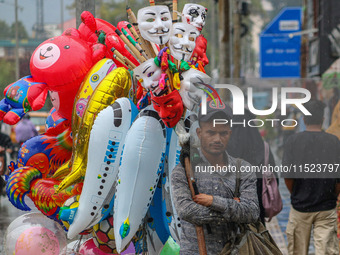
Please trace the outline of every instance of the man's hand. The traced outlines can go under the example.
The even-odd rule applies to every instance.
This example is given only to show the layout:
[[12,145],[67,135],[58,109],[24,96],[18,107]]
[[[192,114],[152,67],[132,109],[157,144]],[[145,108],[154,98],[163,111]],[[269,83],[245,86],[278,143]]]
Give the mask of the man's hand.
[[202,194],[203,193],[196,195],[193,197],[193,201],[197,203],[198,204],[208,207],[212,205],[213,200],[213,196],[212,195]]

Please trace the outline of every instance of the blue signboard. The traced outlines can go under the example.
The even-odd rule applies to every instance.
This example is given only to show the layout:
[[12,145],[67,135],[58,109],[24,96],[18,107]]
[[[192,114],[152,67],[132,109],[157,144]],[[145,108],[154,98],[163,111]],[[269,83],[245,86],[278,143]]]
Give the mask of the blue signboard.
[[301,36],[293,34],[301,31],[301,19],[302,12],[300,7],[290,8],[288,7],[283,9],[265,29],[260,36],[260,72],[261,78],[300,78],[300,58]]

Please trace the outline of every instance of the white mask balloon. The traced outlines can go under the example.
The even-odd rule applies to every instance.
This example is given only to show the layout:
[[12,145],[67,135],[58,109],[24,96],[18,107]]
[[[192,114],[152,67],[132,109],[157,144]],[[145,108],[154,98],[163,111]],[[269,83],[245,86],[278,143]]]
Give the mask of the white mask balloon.
[[208,9],[203,6],[198,4],[188,3],[189,4],[185,4],[185,5],[182,12],[182,21],[192,25],[194,26],[200,31],[202,30],[205,24],[205,22],[207,10]]
[[180,84],[180,88],[179,92],[182,98],[183,103],[186,108],[191,111],[195,111],[197,109],[201,102],[202,97],[205,92],[201,89],[203,88],[207,89],[208,88],[204,85],[207,84],[211,84],[211,78],[206,74],[202,72],[192,68],[187,71],[182,73],[183,80],[182,80]]
[[196,39],[199,35],[199,31],[193,26],[185,23],[175,23],[172,28],[169,47],[170,47],[171,54],[175,59],[180,60],[189,61],[196,44],[195,43]]
[[159,80],[161,77],[162,72],[160,67],[159,67],[155,64],[154,59],[148,59],[148,60],[141,64],[133,70],[135,78],[140,81],[143,87],[148,90],[155,92],[157,91],[159,84]]
[[137,19],[138,25],[141,35],[144,39],[157,44],[162,45],[166,44],[169,40],[171,27],[172,25],[172,21],[171,14],[167,6],[159,5],[151,6],[143,8],[138,10]]

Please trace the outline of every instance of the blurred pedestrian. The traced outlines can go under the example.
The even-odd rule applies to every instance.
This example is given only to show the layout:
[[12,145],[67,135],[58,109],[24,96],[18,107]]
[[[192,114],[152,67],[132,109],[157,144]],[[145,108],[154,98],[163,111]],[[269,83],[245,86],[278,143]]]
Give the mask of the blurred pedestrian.
[[[229,140],[227,148],[227,152],[233,157],[237,158],[241,158],[248,162],[254,166],[265,166],[265,149],[264,142],[259,131],[257,127],[251,127],[247,125],[234,125],[232,128],[232,132]],[[260,218],[261,222],[265,225],[265,210],[262,201],[263,182],[262,179],[263,177],[261,172],[256,172],[257,180],[257,192],[260,210]],[[245,115],[237,115],[233,116],[233,122],[238,123],[248,123],[249,120],[256,119],[256,116],[247,109],[245,109]],[[269,160],[268,164],[274,167],[275,163],[273,155],[269,148],[269,154],[268,156]],[[277,184],[278,182],[278,178],[276,178]]]
[[35,126],[30,119],[30,117],[27,113],[17,125],[15,129],[17,143],[18,142],[20,145],[29,139],[33,137],[38,135],[38,131],[37,131]]
[[[315,254],[339,254],[339,242],[337,236],[337,222],[336,205],[337,197],[340,191],[340,180],[332,178],[310,178],[306,175],[311,173],[302,171],[302,174],[298,173],[283,173],[287,187],[291,194],[291,200],[292,206],[286,231],[288,242],[288,250],[290,255],[307,255],[309,246],[311,231],[313,231],[313,235],[315,250]],[[336,136],[323,132],[321,128],[323,123],[324,110],[325,106],[321,101],[313,100],[304,105],[312,115],[305,115],[304,120],[306,127],[306,131],[292,135],[286,142],[284,152],[282,164],[289,167],[299,169],[306,166],[318,165],[331,166],[336,167],[340,162],[340,142]]]
[[6,183],[5,182],[1,176],[7,174],[8,174],[7,161],[7,157],[6,153],[12,153],[13,147],[12,141],[11,140],[9,136],[1,132],[0,133],[0,195],[3,194],[3,189]]

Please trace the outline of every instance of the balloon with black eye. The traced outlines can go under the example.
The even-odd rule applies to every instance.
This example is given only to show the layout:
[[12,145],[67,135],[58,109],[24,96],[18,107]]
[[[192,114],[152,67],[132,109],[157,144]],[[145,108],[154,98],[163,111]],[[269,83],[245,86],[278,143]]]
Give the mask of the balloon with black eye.
[[198,4],[188,3],[189,4],[185,4],[182,13],[182,22],[185,22],[194,26],[201,32],[205,24],[207,10],[208,9],[203,6]]

